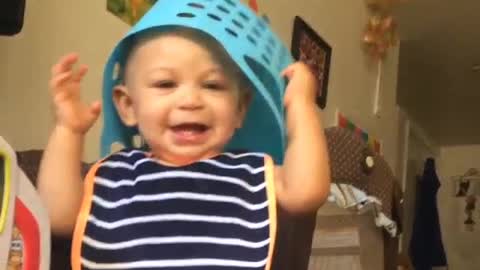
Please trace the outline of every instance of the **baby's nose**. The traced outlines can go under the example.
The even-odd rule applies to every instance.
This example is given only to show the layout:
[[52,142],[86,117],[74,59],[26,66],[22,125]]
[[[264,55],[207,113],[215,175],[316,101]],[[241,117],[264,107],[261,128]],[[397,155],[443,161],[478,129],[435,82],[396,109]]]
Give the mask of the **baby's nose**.
[[182,94],[179,98],[178,104],[181,109],[194,110],[203,108],[204,105],[200,89],[191,88],[189,89],[185,89]]

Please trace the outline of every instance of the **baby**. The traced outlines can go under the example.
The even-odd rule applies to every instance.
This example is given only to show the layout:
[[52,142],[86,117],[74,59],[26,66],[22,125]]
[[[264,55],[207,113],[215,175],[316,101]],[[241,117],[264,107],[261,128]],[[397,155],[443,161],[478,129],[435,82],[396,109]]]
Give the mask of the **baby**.
[[56,114],[56,123],[45,151],[40,170],[38,189],[48,209],[53,233],[74,234],[72,253],[72,269],[270,269],[275,241],[277,203],[292,213],[315,211],[325,200],[329,191],[330,176],[326,144],[319,111],[316,105],[316,79],[305,64],[297,63],[288,66],[280,76],[287,77],[288,83],[284,99],[288,140],[283,166],[276,166],[267,154],[243,151],[225,152],[225,146],[241,126],[255,89],[222,46],[211,36],[186,27],[176,27],[165,30],[148,31],[138,37],[127,58],[123,82],[114,88],[112,97],[119,116],[126,127],[137,127],[148,149],[124,149],[100,160],[90,170],[84,182],[81,178],[81,160],[85,136],[100,114],[101,106],[99,102],[88,105],[80,100],[80,85],[87,71],[87,66],[74,67],[79,60],[76,54],[65,55],[53,68],[50,86]]

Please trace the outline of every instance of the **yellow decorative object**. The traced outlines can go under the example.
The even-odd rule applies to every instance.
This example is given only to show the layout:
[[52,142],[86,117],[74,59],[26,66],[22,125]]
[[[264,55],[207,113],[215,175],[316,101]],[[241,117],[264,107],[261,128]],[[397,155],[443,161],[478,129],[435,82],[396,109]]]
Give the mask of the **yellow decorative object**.
[[398,36],[396,23],[392,16],[388,16],[384,17],[380,15],[372,16],[369,20],[363,37],[363,41],[366,45],[369,52],[375,59],[380,59],[384,58],[389,48],[396,45],[398,41]]
[[397,25],[392,15],[391,16],[392,11],[397,5],[409,1],[407,0],[364,0],[371,13],[369,20],[366,25],[366,29],[363,36],[363,42],[366,46],[368,51],[375,60],[380,60],[385,57],[389,48],[396,45],[399,39],[397,29]]
[[4,161],[4,175],[3,190],[3,194],[0,194],[0,199],[2,200],[1,204],[0,215],[0,233],[2,233],[4,229],[7,217],[8,210],[9,208],[10,194],[11,166],[11,162],[7,154],[0,151],[0,156]]
[[385,11],[390,10],[396,5],[406,2],[408,0],[365,0],[366,3],[368,7],[372,9],[377,10]]

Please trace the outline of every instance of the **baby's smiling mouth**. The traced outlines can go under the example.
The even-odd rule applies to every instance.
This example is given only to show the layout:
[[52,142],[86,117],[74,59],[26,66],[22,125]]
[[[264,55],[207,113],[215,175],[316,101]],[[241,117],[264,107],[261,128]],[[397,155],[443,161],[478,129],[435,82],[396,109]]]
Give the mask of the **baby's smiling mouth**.
[[211,128],[208,125],[200,123],[183,123],[170,126],[170,130],[172,131],[174,135],[175,141],[182,144],[199,143],[203,142],[206,138],[207,131]]
[[208,130],[210,128],[206,125],[201,123],[181,123],[183,124],[174,125],[170,127],[174,132],[187,132],[198,133],[202,133]]

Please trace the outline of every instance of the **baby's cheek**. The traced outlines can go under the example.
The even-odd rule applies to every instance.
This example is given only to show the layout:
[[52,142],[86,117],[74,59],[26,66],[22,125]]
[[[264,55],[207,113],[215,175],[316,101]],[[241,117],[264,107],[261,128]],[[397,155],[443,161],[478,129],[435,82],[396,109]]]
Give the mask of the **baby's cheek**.
[[138,114],[139,120],[148,124],[153,123],[159,123],[159,121],[163,121],[165,118],[166,113],[164,109],[160,105],[152,104],[148,104],[139,109]]

